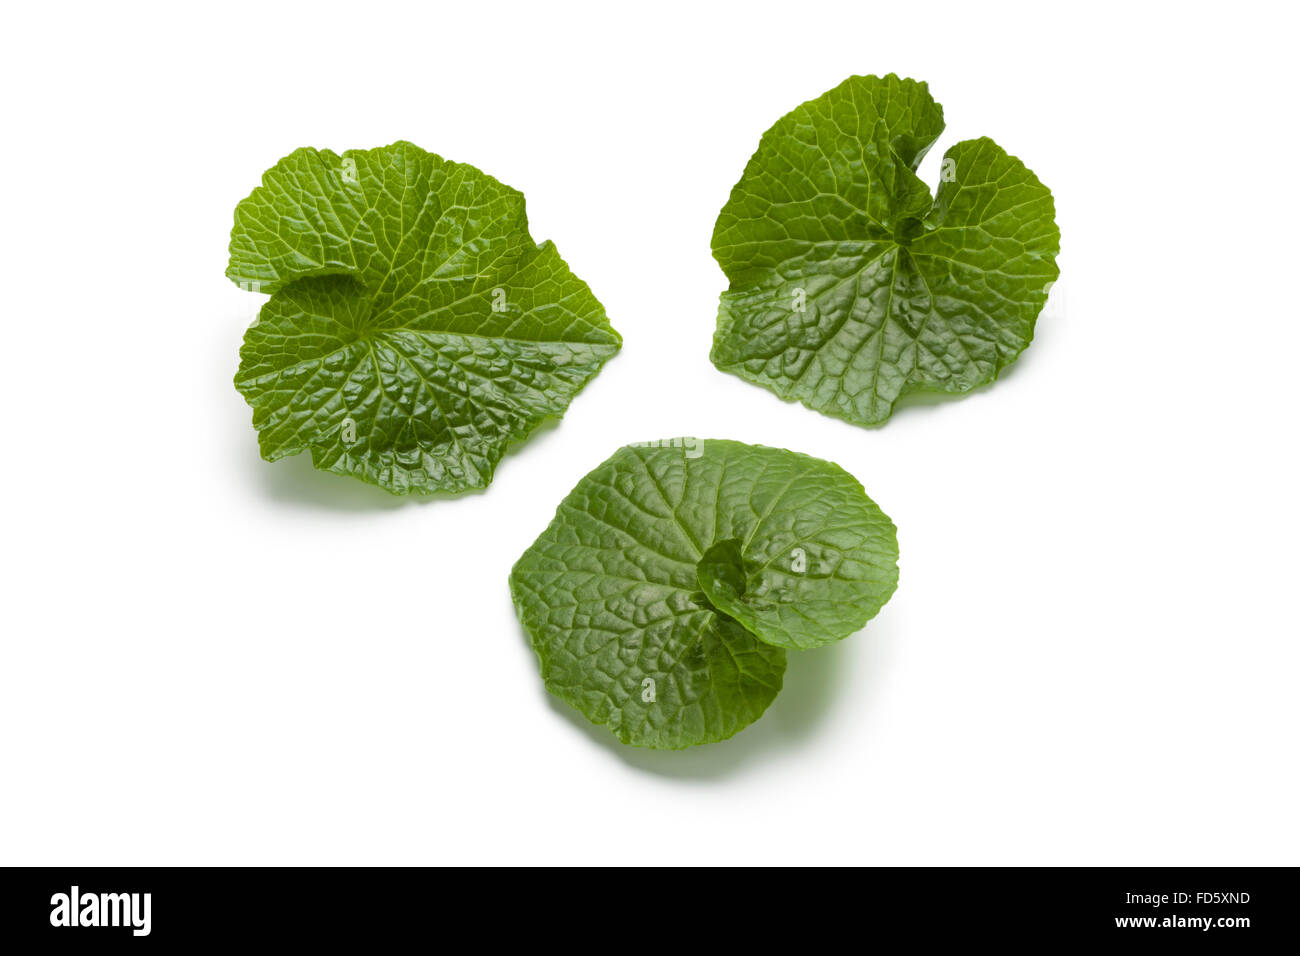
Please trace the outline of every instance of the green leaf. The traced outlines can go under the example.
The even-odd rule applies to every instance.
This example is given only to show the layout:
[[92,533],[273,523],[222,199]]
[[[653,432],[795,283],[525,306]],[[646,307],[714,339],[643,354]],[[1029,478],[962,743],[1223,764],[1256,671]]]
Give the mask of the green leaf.
[[926,84],[891,76],[854,78],[789,113],[767,131],[717,220],[711,246],[731,285],[722,295],[711,357],[717,367],[770,389],[782,397],[863,426],[884,423],[901,397],[914,391],[961,393],[993,380],[1031,343],[1037,317],[1058,274],[1059,237],[1051,193],[1025,165],[986,138],[957,143],[945,155],[935,198],[914,171],[944,127],[941,107],[931,99]]
[[853,477],[834,464],[794,452],[721,440],[678,439],[625,447],[584,477],[558,508],[555,519],[515,565],[510,578],[511,593],[522,624],[539,658],[546,687],[625,743],[672,749],[728,738],[760,716],[780,689],[787,648],[808,648],[838,640],[862,628],[892,594],[898,580],[895,528]]
[[342,154],[307,148],[294,151],[264,175],[262,185],[236,207],[227,275],[244,287],[273,294],[246,335],[235,385],[252,407],[263,458],[274,460],[309,450],[315,467],[360,478],[396,494],[446,492],[485,487],[507,446],[563,412],[576,394],[618,350],[621,342],[589,288],[570,271],[551,243],[535,244],[528,232],[523,195],[471,166],[447,161],[406,142]]

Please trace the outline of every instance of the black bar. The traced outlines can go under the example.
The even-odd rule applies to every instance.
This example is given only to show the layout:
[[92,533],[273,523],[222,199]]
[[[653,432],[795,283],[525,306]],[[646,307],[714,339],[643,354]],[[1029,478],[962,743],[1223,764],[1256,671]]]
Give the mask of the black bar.
[[[430,869],[157,868],[3,869],[4,892],[0,894],[0,940],[11,953],[13,940],[44,947],[72,943],[89,948],[268,942],[393,945],[415,938],[450,943],[467,927],[487,943],[505,930],[534,931],[537,945],[571,942],[637,953],[684,945],[701,921],[714,922],[721,939],[770,934],[775,917],[811,940],[842,934],[869,943],[874,935],[923,941],[1094,942],[1247,947],[1261,943],[1290,945],[1298,936],[1294,869],[1133,868],[869,869],[850,872],[763,874],[588,873],[450,874]],[[72,888],[77,887],[78,922],[118,922],[118,926],[70,925]]]

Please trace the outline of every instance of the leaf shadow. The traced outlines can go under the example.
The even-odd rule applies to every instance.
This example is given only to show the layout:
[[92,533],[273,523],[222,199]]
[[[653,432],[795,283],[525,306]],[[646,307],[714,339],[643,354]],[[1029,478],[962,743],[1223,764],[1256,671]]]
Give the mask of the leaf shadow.
[[964,392],[947,392],[939,390],[925,390],[906,392],[896,400],[890,419],[875,425],[862,426],[872,430],[881,428],[901,415],[909,417],[916,414],[923,414],[920,410],[946,405],[984,394],[996,385],[1011,381],[1018,375],[1021,367],[1026,361],[1025,355],[1021,355],[1016,362],[1000,370],[997,378],[974,387]]
[[[454,500],[484,494],[492,486],[426,495],[394,495],[379,487],[352,477],[315,469],[309,453],[303,453],[268,463],[259,457],[244,456],[256,469],[254,482],[268,499],[278,505],[288,505],[338,512],[388,511],[407,506],[420,506],[440,501]],[[555,418],[543,422],[523,439],[510,444],[496,468],[508,467],[509,462],[527,443],[543,441],[546,435],[558,427],[561,419]]]
[[[1036,318],[1031,341],[1013,361],[999,370],[996,378],[963,392],[946,392],[939,390],[925,390],[908,392],[899,397],[894,406],[891,418],[875,426],[865,426],[872,429],[882,427],[901,413],[906,415],[925,414],[914,410],[932,408],[983,394],[996,385],[1009,382],[1024,374],[1021,370],[1037,360],[1049,350],[1044,341],[1059,334],[1057,328],[1065,319],[1064,291],[1056,287],[1061,284],[1058,279],[1053,285],[1053,290]],[[1036,350],[1030,348],[1034,343],[1038,346]]]
[[340,512],[355,512],[397,509],[408,503],[404,499],[387,493],[382,489],[349,477],[316,470],[312,464],[308,452],[269,463],[259,457],[246,456],[256,470],[253,480],[265,496],[276,505],[286,505]]

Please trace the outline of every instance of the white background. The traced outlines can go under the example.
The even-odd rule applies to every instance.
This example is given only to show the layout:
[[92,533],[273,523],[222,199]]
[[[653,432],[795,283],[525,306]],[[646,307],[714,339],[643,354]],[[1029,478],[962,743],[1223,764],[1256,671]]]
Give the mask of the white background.
[[[1079,7],[850,3],[449,6],[345,3],[11,9],[3,36],[4,556],[0,686],[0,862],[16,864],[456,863],[873,863],[1298,864],[1296,400],[1300,353],[1293,12],[1280,5]],[[550,238],[605,305],[626,346],[553,427],[508,455],[486,493],[423,503],[312,469],[307,458],[261,462],[248,408],[231,384],[242,333],[260,302],[223,278],[233,206],[294,147],[369,148],[401,138],[477,166],[526,192],[534,238]],[[945,148],[985,133],[1026,162],[1056,194],[1063,271],[1031,349],[1000,383],[962,400],[906,408],[877,431],[830,419],[714,370],[707,358],[723,276],[709,254],[712,223],[763,131],[785,112],[859,72],[926,78],[949,123],[921,172],[933,184]],[[579,478],[625,442],[682,434],[765,442],[836,460],[856,475],[901,529],[901,588],[866,631],[830,649],[791,655],[785,690],[762,720],[729,742],[673,754],[627,749],[546,694],[508,598],[507,572]]]

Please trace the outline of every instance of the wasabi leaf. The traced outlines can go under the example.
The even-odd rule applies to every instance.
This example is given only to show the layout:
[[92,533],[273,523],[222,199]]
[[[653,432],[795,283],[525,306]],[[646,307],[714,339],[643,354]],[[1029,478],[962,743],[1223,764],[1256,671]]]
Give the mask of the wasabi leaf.
[[721,440],[676,439],[625,447],[582,479],[558,507],[555,519],[513,567],[509,582],[517,613],[537,655],[547,688],[628,744],[673,749],[727,738],[759,718],[781,688],[786,649],[812,648],[859,631],[890,597],[898,581],[896,529],[853,477],[834,464],[794,452]]
[[868,427],[888,420],[902,395],[923,391],[961,393],[993,380],[1031,343],[1036,319],[1056,278],[1059,241],[1051,193],[1023,163],[986,138],[960,142],[946,152],[935,198],[914,171],[945,126],[926,84],[892,76],[852,77],[831,91],[794,109],[767,131],[718,218],[712,240],[713,253],[731,283],[721,299],[711,358],[717,367],[822,412]]
[[272,294],[244,341],[235,385],[252,407],[262,455],[270,461],[309,450],[316,468],[357,477],[397,494],[447,492],[486,487],[504,450],[548,419],[560,417],[574,396],[619,349],[621,341],[586,284],[572,274],[551,243],[536,244],[529,235],[523,195],[469,165],[450,162],[405,142],[377,149],[336,153],[304,147],[284,158],[264,175],[262,185],[236,207],[227,275],[243,287]]

